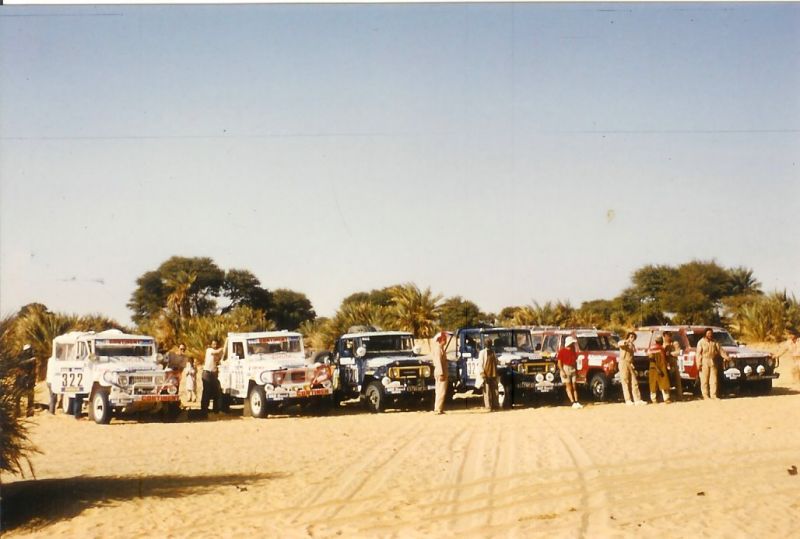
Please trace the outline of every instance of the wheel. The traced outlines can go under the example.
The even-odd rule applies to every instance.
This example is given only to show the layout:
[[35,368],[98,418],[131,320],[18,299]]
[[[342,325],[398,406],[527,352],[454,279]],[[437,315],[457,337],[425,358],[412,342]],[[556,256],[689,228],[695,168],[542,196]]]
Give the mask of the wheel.
[[164,421],[168,422],[172,422],[176,420],[180,414],[181,410],[180,404],[176,402],[170,402],[165,404],[162,410],[162,416]]
[[365,403],[369,411],[373,413],[379,413],[383,411],[385,405],[383,391],[381,387],[378,383],[373,381],[368,384],[365,393]]
[[57,406],[58,395],[52,391],[52,390],[48,383],[49,401],[48,409],[50,414],[55,414]]
[[502,378],[498,380],[498,402],[501,409],[512,409],[514,399],[513,392],[513,386],[511,380],[506,378]]
[[610,385],[608,378],[602,373],[596,373],[591,378],[589,387],[592,398],[596,401],[606,401],[609,395]]
[[111,419],[113,410],[109,403],[107,390],[98,390],[93,393],[91,400],[91,405],[90,410],[92,417],[97,424],[108,424]]
[[255,418],[263,418],[267,417],[267,403],[264,388],[263,386],[253,385],[248,396],[248,401],[251,415]]

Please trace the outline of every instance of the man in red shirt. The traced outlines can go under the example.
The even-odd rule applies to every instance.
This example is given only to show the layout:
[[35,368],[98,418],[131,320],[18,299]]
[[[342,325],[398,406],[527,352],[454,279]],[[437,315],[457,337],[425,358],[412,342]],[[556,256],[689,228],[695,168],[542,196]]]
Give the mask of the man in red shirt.
[[565,340],[564,347],[558,350],[557,359],[557,364],[560,371],[562,381],[565,385],[567,395],[572,404],[573,408],[579,409],[583,407],[578,401],[576,384],[577,342],[574,337],[568,336]]

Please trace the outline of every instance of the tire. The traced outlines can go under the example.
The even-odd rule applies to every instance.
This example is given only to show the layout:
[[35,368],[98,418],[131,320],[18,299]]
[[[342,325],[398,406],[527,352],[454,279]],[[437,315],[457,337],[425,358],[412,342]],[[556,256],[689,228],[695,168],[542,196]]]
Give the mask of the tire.
[[55,414],[57,405],[58,395],[52,391],[52,390],[48,383],[49,400],[48,409],[50,414]]
[[263,419],[267,417],[267,404],[264,386],[254,385],[253,384],[248,395],[248,402],[250,409],[251,417]]
[[604,401],[608,399],[610,390],[610,383],[607,377],[602,373],[596,373],[590,378],[589,388],[592,398],[596,401]]
[[368,410],[372,413],[379,413],[384,411],[385,405],[385,398],[381,387],[378,382],[373,382],[369,383],[365,391],[365,404]]
[[162,410],[162,417],[165,422],[173,422],[177,419],[180,414],[181,410],[180,404],[176,402],[170,402],[165,404],[164,408]]
[[514,403],[513,384],[510,378],[500,378],[498,381],[498,402],[501,409],[511,409]]
[[104,390],[98,389],[93,392],[90,403],[90,413],[96,424],[107,424],[110,422],[113,412],[113,408],[110,406],[108,398],[108,392]]
[[74,409],[73,411],[75,399],[65,396],[67,395],[62,395],[62,403],[61,408],[64,413],[70,415],[74,415]]
[[220,408],[223,413],[230,413],[230,407],[232,403],[232,397],[228,394],[223,393],[220,398],[221,402]]

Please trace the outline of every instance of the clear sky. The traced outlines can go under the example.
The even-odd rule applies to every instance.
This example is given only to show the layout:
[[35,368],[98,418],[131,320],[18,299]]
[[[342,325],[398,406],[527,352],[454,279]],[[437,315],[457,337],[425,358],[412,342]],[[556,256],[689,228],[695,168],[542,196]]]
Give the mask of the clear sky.
[[800,4],[452,4],[448,5],[320,5],[3,7],[0,11],[0,311],[6,315],[32,300],[65,312],[101,312],[127,323],[127,304],[137,277],[173,255],[212,257],[220,267],[251,269],[267,288],[287,287],[306,293],[320,315],[331,315],[348,293],[409,281],[449,296],[461,294],[488,310],[537,301],[612,298],[628,285],[632,271],[647,263],[679,264],[697,258],[752,268],[765,289],[800,290]]

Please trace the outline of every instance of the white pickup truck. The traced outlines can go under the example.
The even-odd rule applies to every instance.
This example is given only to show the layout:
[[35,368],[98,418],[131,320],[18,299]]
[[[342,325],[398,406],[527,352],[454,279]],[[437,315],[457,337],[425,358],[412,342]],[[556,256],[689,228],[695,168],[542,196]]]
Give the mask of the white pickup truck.
[[83,400],[89,398],[89,415],[98,424],[108,424],[115,410],[126,412],[147,411],[166,411],[168,416],[175,416],[180,409],[178,388],[180,373],[163,369],[157,362],[157,350],[154,338],[147,336],[125,334],[113,329],[101,332],[72,332],[56,337],[53,342],[51,356],[48,361],[46,381],[50,392],[50,411],[54,413],[58,397],[62,398],[64,411],[80,415]]
[[226,357],[219,365],[218,374],[224,403],[247,400],[252,417],[265,418],[269,411],[283,405],[306,404],[323,406],[332,402],[333,386],[333,370],[329,364],[310,364],[306,361],[301,334],[283,330],[279,331],[244,333],[229,333],[227,338]]

